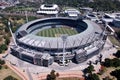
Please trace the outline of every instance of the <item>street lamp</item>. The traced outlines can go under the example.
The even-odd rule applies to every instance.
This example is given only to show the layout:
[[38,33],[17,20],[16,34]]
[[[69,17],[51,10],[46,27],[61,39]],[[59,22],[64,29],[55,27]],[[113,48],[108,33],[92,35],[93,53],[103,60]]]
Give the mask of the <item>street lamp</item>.
[[27,11],[25,11],[26,21],[27,22],[28,22],[28,18]]
[[62,61],[64,67],[65,65],[65,46],[66,40],[68,36],[68,34],[63,34],[61,37],[61,38],[63,41],[63,60]]

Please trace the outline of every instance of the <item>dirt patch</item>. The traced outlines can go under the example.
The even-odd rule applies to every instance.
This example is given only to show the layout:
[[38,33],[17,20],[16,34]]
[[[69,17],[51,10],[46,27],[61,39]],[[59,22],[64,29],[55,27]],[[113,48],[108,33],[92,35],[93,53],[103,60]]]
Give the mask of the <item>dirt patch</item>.
[[10,69],[8,68],[9,69],[2,68],[0,71],[0,80],[2,80],[6,77],[10,75],[18,79],[18,80],[22,80],[19,76]]

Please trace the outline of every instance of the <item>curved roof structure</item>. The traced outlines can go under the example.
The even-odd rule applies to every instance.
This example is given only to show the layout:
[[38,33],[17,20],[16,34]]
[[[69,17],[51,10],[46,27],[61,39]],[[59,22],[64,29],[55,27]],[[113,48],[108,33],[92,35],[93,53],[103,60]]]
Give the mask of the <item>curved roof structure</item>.
[[36,12],[39,14],[57,14],[59,12],[59,8],[58,5],[54,4],[43,4],[39,7],[41,8]]
[[17,38],[17,41],[20,43],[30,46],[38,48],[51,49],[62,49],[63,47],[63,42],[61,38],[62,37],[44,37],[35,35],[34,32],[39,29],[43,29],[47,27],[51,27],[47,25],[54,25],[52,24],[59,25],[69,25],[67,26],[78,28],[78,27],[83,31],[80,33],[75,35],[69,36],[67,37],[66,44],[66,49],[69,49],[78,47],[88,44],[92,42],[98,38],[102,32],[101,28],[95,23],[88,20],[82,20],[84,21],[77,19],[73,19],[60,17],[58,18],[52,18],[40,19],[32,21],[27,23],[22,26],[17,30],[16,35],[21,31],[25,30],[28,34],[20,38]]

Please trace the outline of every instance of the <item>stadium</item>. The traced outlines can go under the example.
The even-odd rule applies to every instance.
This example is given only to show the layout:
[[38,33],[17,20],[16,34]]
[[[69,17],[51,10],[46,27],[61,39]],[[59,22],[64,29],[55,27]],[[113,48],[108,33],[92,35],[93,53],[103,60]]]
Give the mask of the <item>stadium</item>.
[[67,61],[69,60],[75,63],[81,63],[85,61],[95,55],[99,53],[102,49],[104,45],[106,39],[106,35],[105,35],[103,30],[95,23],[88,20],[76,19],[67,18],[63,17],[59,17],[55,18],[52,18],[38,19],[27,23],[23,25],[16,31],[15,36],[16,44],[18,45],[13,45],[11,48],[11,54],[21,59],[34,64],[42,66],[47,66],[51,65],[54,61],[60,63],[58,62],[64,61],[62,62]]

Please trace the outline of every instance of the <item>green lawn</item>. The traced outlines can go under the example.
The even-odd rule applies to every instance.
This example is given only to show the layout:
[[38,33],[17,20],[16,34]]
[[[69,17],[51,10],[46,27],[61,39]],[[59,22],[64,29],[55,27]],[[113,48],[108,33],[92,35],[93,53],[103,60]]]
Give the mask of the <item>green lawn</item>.
[[113,36],[108,36],[108,37],[113,44],[116,45],[120,47],[120,42]]
[[63,34],[68,34],[68,36],[69,36],[73,35],[78,34],[77,30],[73,28],[67,27],[60,27],[58,28],[52,28],[43,30],[37,33],[36,35],[40,36],[49,37],[59,37]]

